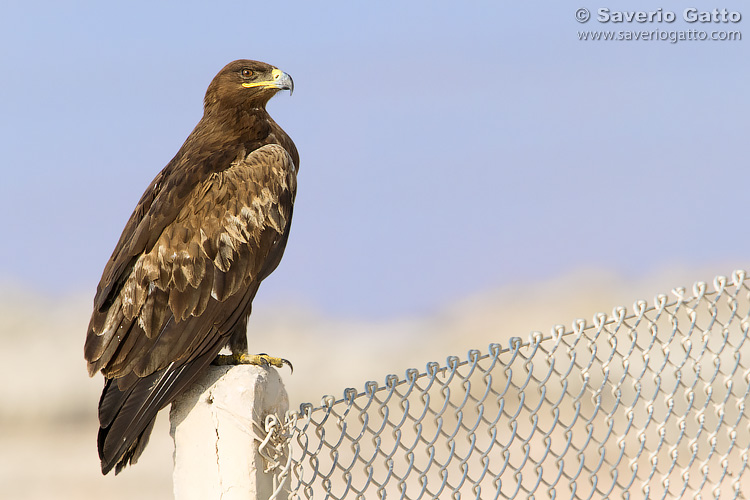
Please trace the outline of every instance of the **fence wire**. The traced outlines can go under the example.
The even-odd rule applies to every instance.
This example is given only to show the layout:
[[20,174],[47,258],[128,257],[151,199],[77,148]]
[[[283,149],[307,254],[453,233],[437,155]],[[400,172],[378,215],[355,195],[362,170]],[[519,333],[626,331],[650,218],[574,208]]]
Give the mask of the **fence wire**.
[[491,343],[487,352],[469,351],[467,358],[448,357],[445,364],[429,363],[425,371],[407,370],[403,379],[389,374],[383,386],[371,381],[362,393],[348,388],[341,399],[326,397],[320,406],[307,405],[266,427],[287,447],[275,455],[278,498],[311,499],[378,498],[419,499],[446,498],[506,499],[523,498],[580,499],[749,498],[750,419],[744,405],[750,391],[750,290],[745,271],[736,271],[731,278],[716,277],[711,291],[706,283],[696,283],[690,297],[684,288],[673,289],[673,298],[659,294],[651,305],[639,300],[630,311],[618,306],[611,315],[597,314],[590,323],[580,319],[569,329],[558,324],[548,336],[535,331],[527,339],[513,338],[507,346]]

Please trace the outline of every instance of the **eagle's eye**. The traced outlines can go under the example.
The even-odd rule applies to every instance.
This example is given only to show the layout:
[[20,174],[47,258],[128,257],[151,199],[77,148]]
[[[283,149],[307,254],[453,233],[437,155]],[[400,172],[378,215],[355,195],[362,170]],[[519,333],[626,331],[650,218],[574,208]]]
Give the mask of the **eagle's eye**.
[[246,68],[241,71],[241,73],[243,78],[248,78],[252,77],[253,73],[253,71],[249,69]]

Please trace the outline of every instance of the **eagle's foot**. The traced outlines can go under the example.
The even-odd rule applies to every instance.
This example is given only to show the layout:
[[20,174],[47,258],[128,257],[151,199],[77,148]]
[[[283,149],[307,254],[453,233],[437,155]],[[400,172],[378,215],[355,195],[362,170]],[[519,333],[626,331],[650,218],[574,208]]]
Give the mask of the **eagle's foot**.
[[213,364],[221,366],[224,365],[238,365],[247,364],[266,367],[271,366],[282,368],[285,364],[290,367],[291,372],[293,372],[293,366],[290,361],[282,358],[272,357],[265,353],[252,355],[245,353],[236,354],[234,353],[230,355],[218,355]]

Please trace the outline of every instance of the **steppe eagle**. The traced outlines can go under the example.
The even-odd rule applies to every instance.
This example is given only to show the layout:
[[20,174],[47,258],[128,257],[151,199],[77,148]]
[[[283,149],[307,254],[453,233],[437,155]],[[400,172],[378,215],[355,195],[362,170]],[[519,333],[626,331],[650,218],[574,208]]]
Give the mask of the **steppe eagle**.
[[[103,474],[136,462],[147,442],[157,413],[187,388],[216,357],[224,346],[229,346],[236,361],[245,362],[254,358],[248,355],[246,324],[259,285],[279,264],[288,238],[295,194],[299,157],[294,143],[266,111],[266,103],[280,90],[294,90],[290,75],[259,61],[237,60],[224,67],[209,84],[204,101],[204,115],[178,152],[146,189],[125,227],[99,282],[85,342],[85,355],[90,376],[100,371],[106,380],[99,404],[98,450]],[[266,357],[266,361],[280,367],[283,360]]]

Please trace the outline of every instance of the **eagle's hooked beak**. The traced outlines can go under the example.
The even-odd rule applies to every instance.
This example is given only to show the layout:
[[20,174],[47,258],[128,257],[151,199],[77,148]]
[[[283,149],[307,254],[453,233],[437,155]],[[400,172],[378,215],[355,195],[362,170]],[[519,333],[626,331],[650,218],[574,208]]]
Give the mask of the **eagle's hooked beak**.
[[290,75],[278,69],[274,68],[272,71],[270,80],[248,83],[243,83],[242,86],[246,88],[256,87],[260,87],[267,89],[290,90],[290,96],[293,92],[294,86],[293,81]]

